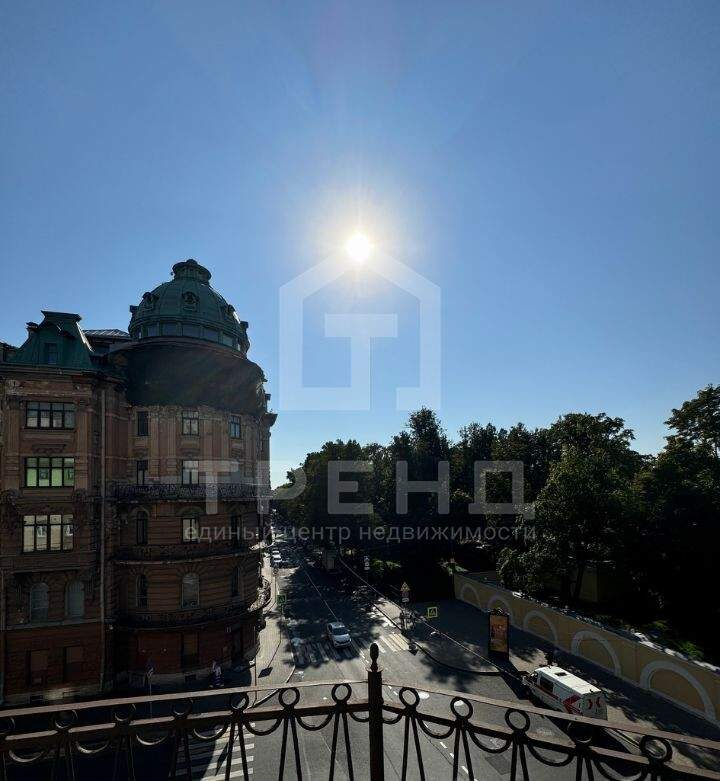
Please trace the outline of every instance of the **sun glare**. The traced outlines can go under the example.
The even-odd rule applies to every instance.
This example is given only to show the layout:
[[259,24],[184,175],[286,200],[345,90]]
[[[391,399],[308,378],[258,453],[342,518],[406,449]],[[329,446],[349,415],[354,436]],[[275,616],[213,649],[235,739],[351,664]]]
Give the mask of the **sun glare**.
[[348,239],[345,246],[346,251],[352,260],[358,263],[364,262],[372,251],[372,245],[368,238],[364,234],[357,232]]

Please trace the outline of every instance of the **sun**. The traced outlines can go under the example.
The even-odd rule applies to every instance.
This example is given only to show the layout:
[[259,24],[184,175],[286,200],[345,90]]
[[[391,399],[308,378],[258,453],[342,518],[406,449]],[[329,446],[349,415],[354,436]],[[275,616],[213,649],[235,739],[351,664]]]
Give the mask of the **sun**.
[[371,243],[367,236],[360,232],[355,232],[348,240],[345,245],[345,249],[350,258],[357,263],[363,263],[369,256],[373,248]]

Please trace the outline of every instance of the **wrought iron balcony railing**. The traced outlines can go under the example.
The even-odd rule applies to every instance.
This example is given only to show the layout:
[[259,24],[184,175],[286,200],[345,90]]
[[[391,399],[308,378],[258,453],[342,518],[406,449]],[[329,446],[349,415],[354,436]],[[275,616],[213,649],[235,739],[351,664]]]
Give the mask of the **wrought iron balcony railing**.
[[174,611],[152,611],[125,613],[120,615],[116,621],[122,626],[154,628],[159,627],[192,625],[244,615],[259,610],[262,605],[262,594],[258,594],[252,603],[243,602],[240,598],[231,604],[222,606],[201,608],[192,608]]
[[186,560],[192,558],[201,558],[211,556],[228,556],[255,553],[258,557],[261,553],[260,540],[249,536],[245,539],[229,538],[217,535],[210,535],[207,540],[201,539],[193,542],[157,545],[141,545],[125,546],[118,549],[114,556],[116,562],[161,561]]
[[[720,743],[622,724],[623,733],[635,736],[635,751],[608,747],[603,737],[610,727],[606,722],[452,692],[429,692],[449,695],[449,707],[438,714],[434,708],[420,709],[421,695],[415,688],[384,684],[378,664],[378,648],[373,644],[367,681],[350,681],[282,686],[277,692],[279,707],[256,706],[257,693],[269,691],[269,687],[165,695],[82,703],[60,713],[56,706],[21,709],[0,713],[0,780],[47,778],[83,779],[103,775],[116,781],[166,778],[191,780],[200,774],[212,779],[249,778],[306,778],[308,767],[314,777],[384,780],[385,776],[413,780],[429,777],[483,779],[502,761],[504,769],[490,773],[513,781],[537,779],[657,781],[668,779],[719,779]],[[301,741],[323,731],[325,758],[301,751]],[[320,704],[301,704],[303,696],[312,695],[313,688],[331,686],[330,697]],[[674,749],[682,756],[689,748],[702,753],[706,760],[694,766],[674,759]],[[449,752],[441,774],[430,768],[438,742]],[[550,717],[555,730],[537,728],[538,716]],[[50,728],[38,728],[39,719],[50,719]],[[486,716],[493,709],[497,717],[481,721],[476,714]],[[198,770],[198,757],[208,771]]]
[[185,499],[189,500],[259,498],[259,486],[255,484],[241,483],[222,483],[215,482],[211,483],[182,484],[178,483],[157,483],[145,485],[116,484],[111,491],[115,498],[122,501],[153,500],[176,500]]

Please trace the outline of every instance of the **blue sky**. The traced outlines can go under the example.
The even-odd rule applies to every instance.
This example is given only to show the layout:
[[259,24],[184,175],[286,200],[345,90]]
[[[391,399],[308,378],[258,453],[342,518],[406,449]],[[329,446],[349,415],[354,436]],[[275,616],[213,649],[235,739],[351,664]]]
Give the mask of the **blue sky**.
[[[250,323],[251,357],[264,367],[277,402],[279,287],[335,252],[358,224],[386,251],[442,289],[442,420],[450,433],[471,420],[545,425],[572,409],[624,416],[643,452],[661,448],[669,411],[709,382],[719,382],[720,196],[720,3],[646,2],[535,3],[247,2],[3,3],[0,21],[0,78],[3,96],[0,123],[0,224],[3,294],[0,339],[18,344],[41,308],[78,311],[86,327],[128,327],[128,306],[168,276],[172,262],[193,256],[213,271],[213,283]],[[306,302],[305,377],[309,384],[347,385],[350,357],[344,340],[322,338],[324,311],[397,312],[399,338],[378,340],[373,347],[373,409],[350,413],[281,411],[273,435],[275,478],[328,438],[347,437],[384,442],[403,425],[406,414],[395,409],[395,387],[417,382],[417,304],[411,297],[368,273],[349,273]]]

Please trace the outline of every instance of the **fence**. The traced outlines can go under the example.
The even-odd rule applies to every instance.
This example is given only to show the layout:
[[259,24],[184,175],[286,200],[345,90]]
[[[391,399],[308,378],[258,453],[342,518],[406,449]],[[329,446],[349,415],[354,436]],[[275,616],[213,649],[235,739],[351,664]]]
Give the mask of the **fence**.
[[[377,646],[372,644],[366,681],[316,683],[279,687],[277,708],[251,708],[254,694],[267,689],[235,689],[224,692],[225,705],[209,712],[219,696],[216,691],[80,703],[61,713],[52,707],[19,709],[0,713],[0,780],[47,778],[84,779],[101,775],[114,779],[170,778],[191,780],[194,753],[223,739],[224,745],[212,778],[249,777],[251,756],[249,741],[259,740],[254,753],[263,756],[259,741],[280,740],[264,753],[278,763],[277,778],[303,778],[307,765],[299,746],[301,733],[329,730],[329,780],[342,770],[351,781],[357,778],[384,781],[390,739],[395,740],[400,778],[425,780],[430,752],[428,742],[447,741],[452,748],[451,779],[487,777],[482,767],[493,758],[504,757],[510,781],[535,778],[580,779],[711,779],[720,780],[718,771],[673,762],[673,751],[697,750],[716,759],[720,756],[720,743],[635,727],[630,730],[639,737],[639,749],[632,753],[607,745],[607,723],[574,715],[550,714],[556,732],[537,728],[539,717],[550,713],[537,708],[454,692],[424,690],[449,697],[449,706],[443,715],[420,710],[421,694],[412,687],[397,685],[397,701],[385,701]],[[329,701],[318,706],[300,703],[309,687],[332,686]],[[22,731],[21,723],[32,724],[46,717],[51,719],[50,729]],[[139,708],[172,709],[168,714],[139,718]],[[502,717],[489,722],[479,721],[474,713],[491,709]],[[106,769],[100,770],[96,760],[107,759]]]

